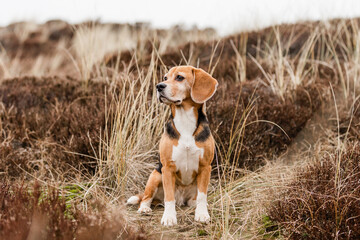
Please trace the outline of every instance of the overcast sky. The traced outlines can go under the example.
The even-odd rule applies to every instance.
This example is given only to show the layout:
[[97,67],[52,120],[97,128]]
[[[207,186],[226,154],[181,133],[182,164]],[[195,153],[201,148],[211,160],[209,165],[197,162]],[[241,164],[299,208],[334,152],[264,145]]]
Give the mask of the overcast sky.
[[126,0],[31,0],[2,0],[0,11],[0,25],[4,26],[15,21],[29,20],[41,23],[50,19],[62,19],[74,23],[94,19],[99,19],[103,22],[131,22],[144,21],[151,22],[154,27],[167,27],[179,23],[189,26],[196,25],[201,28],[208,27],[215,27],[220,34],[228,34],[237,31],[254,29],[284,22],[292,23],[301,20],[315,20],[339,17],[355,17],[360,16],[360,0],[235,0],[231,1],[227,0],[218,1],[214,0]]

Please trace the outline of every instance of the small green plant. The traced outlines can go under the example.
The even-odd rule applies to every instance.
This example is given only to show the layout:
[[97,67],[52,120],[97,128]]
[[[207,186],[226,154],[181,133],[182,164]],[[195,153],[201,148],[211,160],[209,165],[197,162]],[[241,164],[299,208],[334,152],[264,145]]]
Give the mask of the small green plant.
[[207,236],[208,234],[208,232],[204,229],[199,229],[197,232],[197,236]]

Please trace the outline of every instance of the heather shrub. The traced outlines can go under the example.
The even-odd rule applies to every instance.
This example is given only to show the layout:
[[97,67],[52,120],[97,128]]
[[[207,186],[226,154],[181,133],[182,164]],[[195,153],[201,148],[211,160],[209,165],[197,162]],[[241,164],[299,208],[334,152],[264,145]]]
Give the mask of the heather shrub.
[[349,143],[348,147],[340,151],[327,154],[299,171],[294,181],[290,183],[281,193],[279,198],[273,203],[270,209],[270,215],[271,219],[278,222],[283,230],[283,234],[292,239],[360,239],[360,168],[360,142],[356,141],[357,142]]
[[84,211],[74,206],[67,204],[66,200],[66,196],[54,188],[50,187],[44,188],[37,183],[31,188],[24,184],[8,184],[2,183],[0,187],[0,239],[16,240],[27,239],[82,239],[144,239],[142,231],[138,232],[134,229],[128,226],[121,213],[111,211],[102,204],[95,202],[89,206],[88,211]]

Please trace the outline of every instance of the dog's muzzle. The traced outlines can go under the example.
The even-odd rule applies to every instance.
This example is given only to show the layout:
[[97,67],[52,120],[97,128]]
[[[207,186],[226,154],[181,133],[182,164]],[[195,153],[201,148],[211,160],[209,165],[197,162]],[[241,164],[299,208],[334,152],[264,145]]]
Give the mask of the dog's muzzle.
[[175,100],[175,101],[170,99],[167,97],[166,96],[163,91],[167,86],[165,83],[160,83],[156,85],[157,92],[158,98],[162,104],[163,102],[164,104],[164,100],[165,100],[165,104],[166,103],[171,103],[178,104],[182,102],[179,100]]

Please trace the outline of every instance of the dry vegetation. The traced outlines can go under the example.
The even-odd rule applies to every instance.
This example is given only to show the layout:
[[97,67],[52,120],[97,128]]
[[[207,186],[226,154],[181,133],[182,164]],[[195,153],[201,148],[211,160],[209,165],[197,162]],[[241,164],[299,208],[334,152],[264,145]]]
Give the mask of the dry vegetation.
[[[108,240],[115,239],[145,239],[142,229],[136,230],[124,225],[126,222],[122,219],[121,212],[106,208],[102,203],[95,202],[86,213],[67,203],[72,196],[68,194],[62,195],[55,188],[41,189],[37,182],[32,189],[25,185],[9,185],[2,183],[0,199],[1,204],[0,235],[1,239],[81,239],[85,240],[92,239],[104,239]],[[30,188],[31,192],[26,191]]]
[[[10,239],[156,239],[160,238],[251,239],[354,239],[360,238],[360,181],[360,85],[360,23],[358,19],[276,26],[254,32],[242,33],[220,38],[212,29],[199,30],[195,29],[187,30],[177,27],[165,30],[153,29],[148,24],[103,24],[96,22],[71,25],[61,21],[51,21],[40,25],[27,22],[14,24],[0,28],[0,177],[2,183],[0,197],[0,237]],[[208,70],[220,83],[218,91],[207,106],[207,112],[217,144],[219,159],[214,161],[209,197],[209,208],[212,219],[208,226],[193,222],[194,208],[178,208],[178,227],[164,228],[159,224],[163,209],[159,204],[150,216],[137,215],[135,208],[124,207],[124,200],[135,192],[143,190],[147,178],[158,160],[157,144],[169,113],[167,108],[157,102],[154,86],[169,68],[179,64],[188,64]]]

